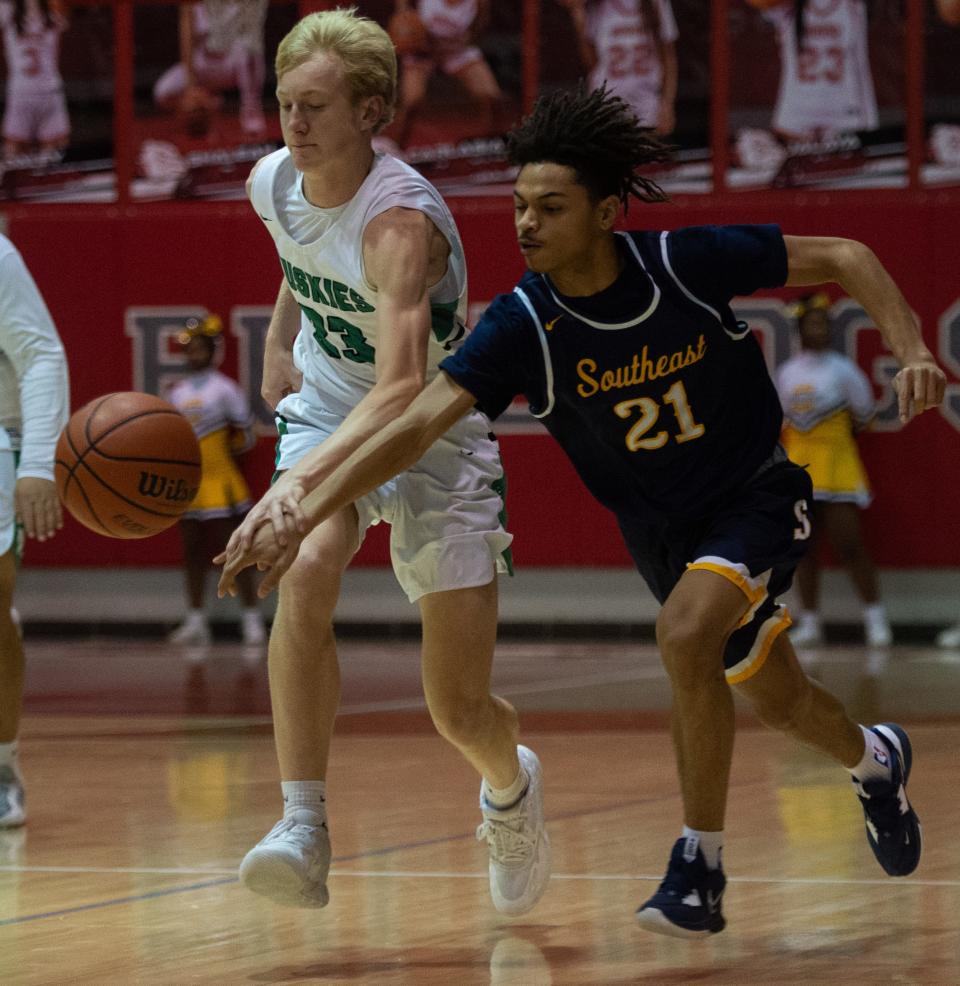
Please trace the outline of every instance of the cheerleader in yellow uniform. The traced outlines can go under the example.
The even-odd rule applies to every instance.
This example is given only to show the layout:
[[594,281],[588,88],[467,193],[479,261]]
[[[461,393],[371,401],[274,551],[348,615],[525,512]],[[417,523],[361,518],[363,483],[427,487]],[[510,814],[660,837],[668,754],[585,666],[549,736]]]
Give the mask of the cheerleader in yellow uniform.
[[[201,452],[202,478],[197,495],[180,522],[189,609],[183,622],[168,638],[175,643],[208,644],[211,637],[204,611],[205,582],[209,559],[225,546],[233,530],[250,508],[250,492],[234,458],[254,444],[253,418],[247,397],[236,382],[218,371],[212,365],[222,327],[219,317],[211,315],[202,320],[190,319],[181,338],[190,372],[169,390],[166,397],[190,422],[199,440]],[[262,644],[265,640],[265,629],[258,607],[253,574],[240,586],[243,603],[242,628],[244,644]]]
[[863,603],[865,641],[872,646],[888,646],[892,637],[885,609],[880,601],[877,572],[862,538],[859,511],[871,503],[870,486],[856,445],[855,433],[867,427],[875,414],[875,403],[869,381],[852,360],[830,348],[829,297],[820,293],[797,300],[793,305],[802,347],[799,353],[779,366],[777,385],[784,411],[783,443],[791,460],[807,468],[814,486],[813,536],[806,556],[797,567],[796,578],[802,609],[791,637],[796,645],[809,646],[822,643],[822,627],[818,611],[819,589],[818,536],[826,534],[839,561],[845,566]]

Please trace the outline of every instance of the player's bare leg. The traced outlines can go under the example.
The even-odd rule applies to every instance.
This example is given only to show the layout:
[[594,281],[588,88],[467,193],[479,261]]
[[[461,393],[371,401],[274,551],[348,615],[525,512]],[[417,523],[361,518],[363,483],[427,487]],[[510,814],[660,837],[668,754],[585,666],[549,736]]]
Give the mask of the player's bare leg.
[[24,682],[24,654],[18,630],[11,614],[12,598],[16,572],[14,550],[7,550],[0,558],[0,828],[23,824],[26,816],[23,787],[16,756],[16,740],[20,722]]
[[497,631],[498,584],[495,579],[486,586],[428,594],[419,600],[423,627],[422,672],[425,696],[430,713],[439,733],[457,748],[494,788],[507,788],[517,776],[519,769],[516,748],[519,727],[517,714],[508,702],[490,694],[490,678]]
[[710,831],[721,830],[723,825],[734,732],[734,712],[732,695],[724,674],[723,649],[729,636],[747,609],[747,599],[738,587],[721,575],[696,569],[684,574],[664,604],[657,621],[657,640],[663,662],[671,681],[673,694],[674,736],[677,747],[686,825],[696,829]]
[[804,744],[825,754],[849,769],[858,763],[863,753],[864,742],[860,727],[848,717],[842,704],[819,684],[808,676],[798,662],[793,646],[785,634],[780,634],[773,642],[768,658],[757,673],[733,687],[750,702],[761,721],[769,727],[788,734]]
[[359,539],[356,509],[348,507],[313,530],[303,542],[297,559],[280,583],[278,607],[269,643],[268,664],[275,739],[284,796],[284,817],[242,861],[239,877],[249,889],[291,907],[324,907],[328,901],[326,882],[330,859],[330,844],[327,826],[325,781],[334,721],[340,699],[340,675],[332,620],[343,572],[357,548]]
[[906,875],[915,869],[920,859],[921,841],[919,822],[907,799],[905,789],[912,765],[912,751],[908,736],[901,727],[888,723],[870,727],[859,725],[848,716],[840,701],[807,676],[799,664],[790,641],[782,633],[774,642],[767,660],[757,674],[736,686],[739,692],[750,701],[759,718],[767,725],[792,736],[804,744],[823,753],[846,768],[852,776],[867,819],[867,834],[872,850],[883,868],[889,875]]
[[437,730],[482,774],[481,808],[484,819],[477,836],[487,841],[490,855],[489,872],[491,896],[498,911],[515,915],[530,911],[545,891],[550,871],[550,846],[544,823],[542,771],[536,755],[526,747],[517,746],[518,724],[516,712],[508,702],[490,693],[490,677],[497,630],[497,584],[495,579],[485,586],[427,594],[420,601],[423,629],[422,672],[426,701]]
[[726,641],[748,608],[747,598],[738,586],[717,573],[700,570],[686,571],[668,597],[657,620],[657,640],[672,687],[672,731],[684,811],[684,833],[675,844],[665,878],[657,892],[636,912],[639,923],[649,930],[677,937],[698,937],[721,931],[725,925],[720,906],[725,884],[721,863],[723,829],[735,728],[733,698],[725,677],[723,654]]

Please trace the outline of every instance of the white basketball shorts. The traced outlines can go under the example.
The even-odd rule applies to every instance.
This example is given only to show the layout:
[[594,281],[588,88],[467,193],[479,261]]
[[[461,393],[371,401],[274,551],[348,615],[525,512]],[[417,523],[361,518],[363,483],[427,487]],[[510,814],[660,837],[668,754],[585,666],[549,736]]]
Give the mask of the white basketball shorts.
[[14,545],[17,531],[14,516],[14,490],[16,478],[16,462],[15,453],[10,450],[0,450],[0,556],[6,554]]
[[[393,568],[398,581],[412,603],[428,593],[486,585],[499,572],[511,572],[509,549],[513,537],[504,529],[505,480],[498,445],[486,416],[473,411],[446,433],[413,467],[356,501],[361,543],[367,528],[383,521],[391,525],[390,551]],[[295,465],[302,456],[333,434],[344,418],[299,394],[287,395],[276,408],[278,436],[277,470],[284,471]]]

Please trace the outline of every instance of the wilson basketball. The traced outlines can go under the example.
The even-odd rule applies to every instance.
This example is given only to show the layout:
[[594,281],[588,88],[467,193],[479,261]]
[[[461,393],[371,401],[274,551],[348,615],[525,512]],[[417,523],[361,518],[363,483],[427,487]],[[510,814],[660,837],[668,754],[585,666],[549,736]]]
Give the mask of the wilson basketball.
[[56,447],[55,478],[60,499],[72,516],[89,529],[113,538],[134,539],[153,535],[173,525],[194,499],[200,482],[201,464],[199,445],[189,422],[171,405],[156,396],[137,392],[116,392],[95,399],[71,415]]

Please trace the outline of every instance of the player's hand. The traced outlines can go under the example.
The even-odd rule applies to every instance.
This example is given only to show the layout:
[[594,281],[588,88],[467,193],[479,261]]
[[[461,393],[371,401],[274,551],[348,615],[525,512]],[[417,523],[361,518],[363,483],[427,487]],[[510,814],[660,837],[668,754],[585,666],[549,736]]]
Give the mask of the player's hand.
[[50,480],[37,477],[22,477],[16,481],[14,492],[14,510],[15,520],[22,525],[27,536],[43,541],[52,536],[63,526],[63,515],[55,483]]
[[286,472],[248,513],[241,524],[234,530],[227,544],[225,553],[228,558],[237,551],[249,551],[259,528],[265,524],[270,524],[280,547],[285,546],[290,538],[307,533],[307,521],[300,503],[306,493],[306,489],[298,478]]
[[226,551],[216,557],[213,562],[224,565],[218,584],[218,597],[237,595],[236,577],[243,570],[254,565],[261,571],[267,573],[257,589],[258,597],[263,598],[276,588],[280,580],[298,555],[303,536],[291,537],[285,545],[280,545],[271,525],[265,524],[258,528],[248,549],[238,548],[229,558]]
[[299,391],[302,385],[302,376],[294,364],[292,351],[276,346],[269,346],[265,349],[261,396],[273,410],[286,395]]
[[920,360],[906,364],[893,379],[893,387],[898,396],[899,414],[900,420],[905,423],[924,411],[939,406],[944,398],[946,378],[942,369],[931,360]]

